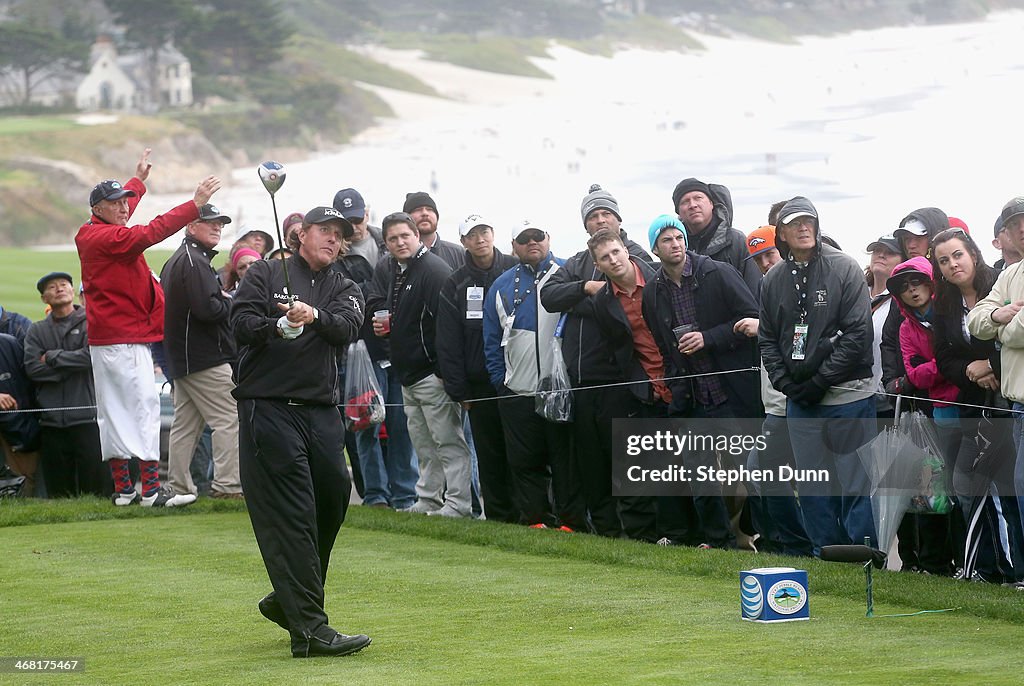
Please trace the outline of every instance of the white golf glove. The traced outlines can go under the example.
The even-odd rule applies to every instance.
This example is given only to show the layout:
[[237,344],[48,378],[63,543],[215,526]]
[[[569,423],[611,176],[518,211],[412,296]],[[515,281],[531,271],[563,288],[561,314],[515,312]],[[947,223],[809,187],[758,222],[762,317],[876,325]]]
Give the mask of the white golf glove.
[[281,333],[282,338],[289,340],[295,339],[303,333],[304,327],[302,324],[296,327],[292,326],[288,320],[286,315],[282,315],[277,322],[277,326]]

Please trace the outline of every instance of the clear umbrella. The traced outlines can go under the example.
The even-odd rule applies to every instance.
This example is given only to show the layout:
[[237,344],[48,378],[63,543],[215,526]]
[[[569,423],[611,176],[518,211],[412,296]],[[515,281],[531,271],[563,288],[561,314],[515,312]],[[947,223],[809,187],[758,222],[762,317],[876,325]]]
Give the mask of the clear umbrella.
[[857,453],[869,478],[870,488],[870,498],[880,550],[889,553],[901,521],[911,504],[911,499],[920,494],[922,471],[931,455],[930,451],[921,448],[912,439],[907,415],[901,418],[899,412],[900,398],[897,398],[896,409],[897,422],[891,427],[887,427],[870,442],[858,449]]

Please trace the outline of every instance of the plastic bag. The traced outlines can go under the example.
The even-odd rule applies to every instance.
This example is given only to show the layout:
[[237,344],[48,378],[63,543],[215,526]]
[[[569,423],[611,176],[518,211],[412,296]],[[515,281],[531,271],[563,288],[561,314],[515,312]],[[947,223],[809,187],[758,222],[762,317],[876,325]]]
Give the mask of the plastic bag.
[[345,399],[344,414],[346,428],[351,431],[360,431],[382,423],[387,415],[383,395],[378,385],[372,362],[364,341],[360,340],[349,345],[347,352],[344,395]]
[[943,457],[942,446],[933,421],[918,410],[901,415],[899,426],[908,433],[912,442],[924,450],[927,454],[920,468],[920,475],[917,494],[911,497],[909,512],[920,514],[946,514],[952,509],[953,503],[950,495],[951,491]]
[[551,339],[552,351],[552,365],[548,373],[540,378],[535,398],[535,409],[538,414],[549,421],[557,423],[567,423],[573,421],[573,396],[566,366],[561,349],[561,338],[555,337]]

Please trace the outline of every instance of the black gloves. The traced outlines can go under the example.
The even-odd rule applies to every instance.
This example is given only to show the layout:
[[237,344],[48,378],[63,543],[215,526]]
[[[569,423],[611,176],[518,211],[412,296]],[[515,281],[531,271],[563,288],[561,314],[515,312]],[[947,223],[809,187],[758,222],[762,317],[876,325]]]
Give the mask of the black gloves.
[[810,406],[818,404],[823,398],[827,392],[830,386],[826,380],[819,375],[816,375],[809,380],[799,383],[790,382],[783,387],[782,392],[788,397],[801,405]]
[[912,368],[915,368],[924,364],[930,361],[920,355],[912,355],[909,361]]
[[890,380],[885,386],[885,392],[894,395],[906,395],[913,394],[917,389],[909,380],[907,376],[902,376]]

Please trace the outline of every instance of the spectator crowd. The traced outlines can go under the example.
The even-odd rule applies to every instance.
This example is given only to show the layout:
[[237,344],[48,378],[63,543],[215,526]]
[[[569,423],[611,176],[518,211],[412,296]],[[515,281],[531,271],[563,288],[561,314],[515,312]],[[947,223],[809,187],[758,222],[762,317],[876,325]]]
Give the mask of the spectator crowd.
[[[83,277],[78,291],[70,273],[46,273],[36,285],[48,313],[39,322],[0,308],[0,422],[5,463],[0,494],[58,498],[89,493],[112,499],[114,506],[183,507],[201,497],[246,499],[270,575],[287,573],[283,557],[308,554],[276,542],[266,512],[281,510],[291,466],[261,458],[273,429],[279,455],[308,455],[313,500],[344,512],[349,497],[324,492],[346,487],[348,477],[331,476],[333,440],[343,440],[355,487],[364,505],[443,517],[470,517],[668,545],[752,549],[811,556],[827,545],[864,542],[885,547],[871,502],[869,473],[858,455],[901,410],[921,411],[934,430],[951,507],[943,512],[910,511],[898,526],[899,556],[905,570],[1024,587],[1024,421],[1024,266],[1024,197],[1005,203],[989,238],[1002,257],[990,267],[979,250],[980,234],[936,207],[917,208],[853,252],[871,255],[867,268],[829,238],[813,201],[798,195],[767,207],[767,222],[748,233],[734,227],[730,189],[694,178],[682,179],[671,192],[672,210],[648,223],[646,235],[628,237],[615,195],[595,184],[579,200],[586,250],[560,255],[544,222],[522,221],[509,245],[497,245],[494,225],[480,213],[452,223],[451,241],[441,238],[439,207],[428,192],[409,192],[402,207],[371,226],[369,206],[356,188],[340,189],[329,205],[287,215],[279,232],[246,231],[220,259],[216,249],[232,219],[210,202],[221,182],[212,176],[198,183],[194,197],[145,224],[128,225],[150,172],[147,150],[128,182],[102,181],[90,193],[91,216],[76,235]],[[684,485],[673,495],[619,495],[613,488],[613,421],[636,419],[758,420],[765,443],[742,458],[711,450],[684,453],[685,466],[813,469],[828,472],[831,490],[787,482]],[[380,423],[353,424],[343,436],[346,370],[365,355],[386,408]],[[293,654],[338,650],[361,637],[294,632],[303,611],[269,595],[259,606],[264,615],[292,630]],[[573,419],[556,423],[536,412],[536,392],[562,361],[572,389]],[[174,407],[165,475],[159,471],[159,409],[155,368],[171,382]],[[156,276],[143,251],[184,229],[181,244]],[[298,525],[292,535],[333,543],[340,521],[319,518],[314,536]],[[192,469],[205,444],[208,456],[199,485]],[[995,427],[981,443],[978,419]],[[324,575],[330,551],[318,546]],[[318,614],[307,625],[327,626]]]

